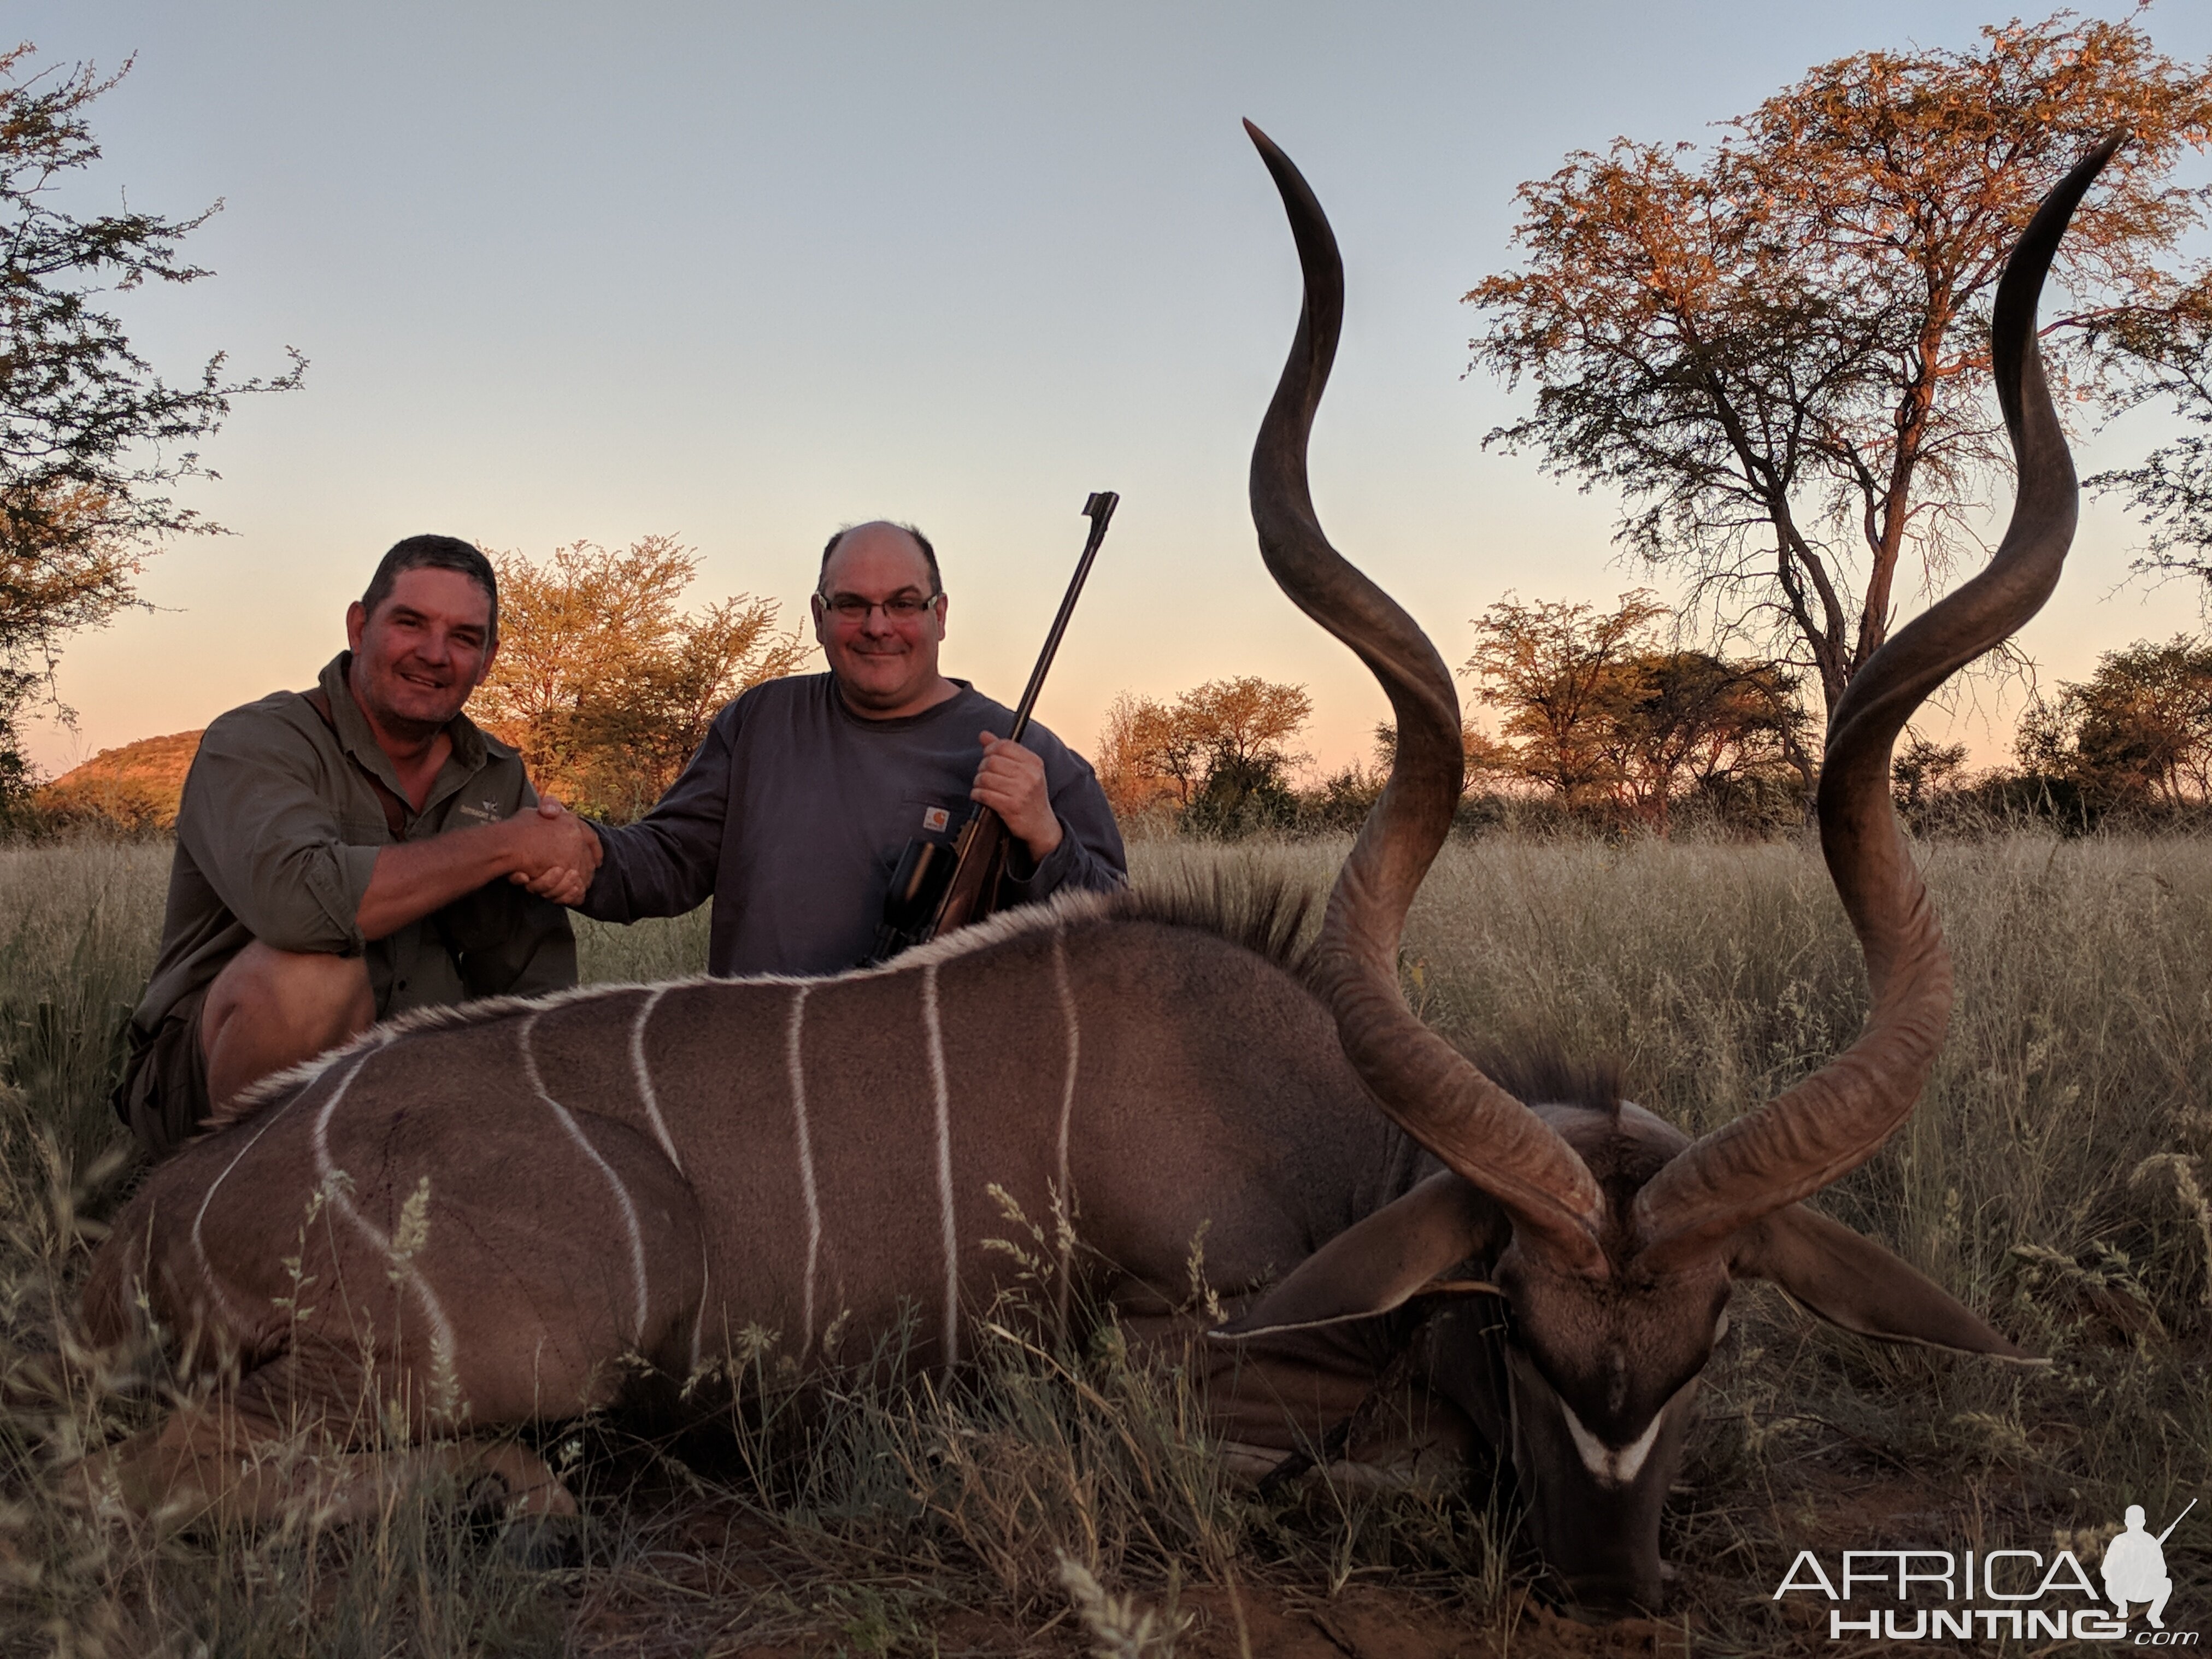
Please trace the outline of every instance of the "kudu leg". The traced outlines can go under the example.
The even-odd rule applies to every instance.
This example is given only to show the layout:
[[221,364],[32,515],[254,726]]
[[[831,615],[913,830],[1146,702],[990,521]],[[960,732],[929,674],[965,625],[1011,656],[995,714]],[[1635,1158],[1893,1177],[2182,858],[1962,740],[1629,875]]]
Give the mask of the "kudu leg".
[[330,1524],[366,1520],[386,1510],[394,1498],[428,1480],[447,1477],[465,1494],[496,1497],[514,1516],[568,1516],[578,1512],[574,1499],[541,1457],[523,1446],[507,1441],[447,1440],[392,1451],[348,1451],[308,1431],[284,1429],[226,1403],[209,1401],[180,1407],[161,1425],[89,1461],[80,1472],[84,1497],[95,1504],[111,1494],[132,1513],[226,1525],[257,1525],[304,1514]]
[[1184,1372],[1205,1402],[1206,1422],[1232,1474],[1256,1480],[1293,1477],[1309,1467],[1325,1467],[1337,1481],[1354,1490],[1394,1490],[1452,1477],[1484,1456],[1481,1440],[1456,1405],[1427,1388],[1418,1364],[1395,1362],[1376,1330],[1351,1325],[1287,1333],[1240,1344],[1206,1340],[1211,1319],[1188,1313],[1123,1312],[1118,1317],[1132,1352]]
[[82,1497],[96,1506],[110,1498],[141,1516],[167,1514],[180,1520],[252,1526],[299,1515],[332,1523],[368,1519],[386,1510],[395,1498],[441,1476],[472,1498],[495,1499],[514,1516],[556,1516],[576,1514],[574,1500],[541,1457],[512,1441],[434,1437],[391,1449],[362,1449],[359,1444],[376,1413],[374,1392],[356,1389],[338,1406],[301,1388],[308,1372],[324,1370],[288,1354],[257,1370],[237,1386],[180,1406],[161,1424],[87,1462],[78,1473]]

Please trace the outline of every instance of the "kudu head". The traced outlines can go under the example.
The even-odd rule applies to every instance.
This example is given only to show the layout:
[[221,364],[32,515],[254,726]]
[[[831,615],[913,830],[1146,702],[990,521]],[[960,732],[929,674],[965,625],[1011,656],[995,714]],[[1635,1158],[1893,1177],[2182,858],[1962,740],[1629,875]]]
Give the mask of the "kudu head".
[[1390,776],[1336,880],[1316,951],[1316,988],[1334,1014],[1346,1051],[1380,1108],[1443,1165],[1443,1170],[1328,1243],[1221,1334],[1237,1338],[1380,1315],[1472,1259],[1506,1302],[1509,1421],[1493,1425],[1510,1457],[1531,1540],[1583,1608],[1608,1613],[1660,1601],[1659,1511],[1680,1459],[1698,1377],[1720,1337],[1734,1281],[1764,1277],[1821,1316],[1863,1334],[2021,1360],[2028,1356],[1888,1251],[1798,1204],[1868,1159],[1911,1111],[1943,1038],[1953,995],[1950,957],[1891,805],[1893,743],[1921,702],[1954,672],[2003,641],[2039,608],[2054,586],[2075,526],[2076,479],[2039,362],[2034,323],[2041,283],[2071,213],[2124,135],[2109,137],[2057,186],[2023,234],[1998,288],[1993,325],[1994,375],[2019,467],[2015,514],[1990,566],[1899,632],[1868,660],[1833,711],[1817,799],[1824,857],[1868,964],[1872,1006],[1858,1041],[1785,1093],[1695,1142],[1642,1109],[1516,1099],[1414,1017],[1401,994],[1395,956],[1408,906],[1449,828],[1463,774],[1454,680],[1421,629],[1330,546],[1316,518],[1305,477],[1309,432],[1340,336],[1344,279],[1333,234],[1312,191],[1280,149],[1248,125],[1285,203],[1304,269],[1305,297],[1296,338],[1254,452],[1249,494],[1264,560],[1292,601],[1360,655],[1390,696],[1399,736]]

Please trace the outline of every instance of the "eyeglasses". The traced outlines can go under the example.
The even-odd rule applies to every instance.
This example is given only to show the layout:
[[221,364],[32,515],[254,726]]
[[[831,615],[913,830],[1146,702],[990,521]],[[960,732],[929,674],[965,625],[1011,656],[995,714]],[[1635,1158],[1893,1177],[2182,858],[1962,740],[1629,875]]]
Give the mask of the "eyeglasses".
[[880,601],[871,601],[857,595],[844,592],[831,596],[817,595],[827,610],[842,622],[849,624],[863,624],[872,610],[881,609],[887,621],[898,623],[911,623],[927,612],[943,594],[938,592],[924,597],[904,592]]

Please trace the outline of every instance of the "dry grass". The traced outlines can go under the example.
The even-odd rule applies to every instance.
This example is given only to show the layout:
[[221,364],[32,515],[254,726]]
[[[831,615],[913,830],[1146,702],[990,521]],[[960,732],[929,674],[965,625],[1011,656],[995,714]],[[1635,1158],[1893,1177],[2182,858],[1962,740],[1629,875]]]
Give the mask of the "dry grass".
[[[1081,1340],[1041,1342],[1010,1318],[956,1394],[853,1379],[795,1397],[764,1344],[728,1358],[746,1386],[719,1431],[672,1446],[591,1423],[550,1440],[586,1501],[574,1538],[526,1539],[427,1491],[367,1527],[215,1536],[93,1519],[58,1499],[60,1472],[76,1452],[151,1419],[162,1379],[146,1366],[40,1394],[21,1368],[58,1340],[74,1282],[119,1179],[105,1093],[124,1010],[152,956],[167,857],[159,848],[0,852],[0,1363],[19,1393],[0,1413],[0,1653],[1077,1653],[1265,1652],[1294,1626],[1363,1653],[1373,1620],[1389,1620],[1396,1651],[1593,1651],[1598,1639],[1531,1609],[1490,1518],[1445,1497],[1363,1498],[1315,1483],[1267,1499],[1226,1483],[1206,1449],[1198,1401],[1177,1374],[1132,1364],[1109,1326]],[[1722,1654],[1827,1650],[1826,1632],[1790,1622],[1770,1595],[1796,1549],[1956,1542],[2050,1549],[2054,1534],[2112,1523],[2127,1502],[2169,1516],[2212,1475],[2212,1404],[2200,1380],[2212,1323],[2212,844],[2018,839],[1936,846],[1927,863],[1960,962],[1960,1012],[1925,1103],[1895,1144],[1825,1203],[1934,1273],[2057,1363],[2033,1373],[1843,1338],[1753,1291],[1716,1365],[1666,1548],[1684,1571],[1674,1638]],[[1490,842],[1448,848],[1408,929],[1407,988],[1432,1024],[1470,1047],[1539,1039],[1620,1055],[1639,1099],[1692,1127],[1724,1120],[1814,1065],[1856,1029],[1863,975],[1816,862],[1799,847]],[[586,975],[630,978],[694,970],[705,943],[699,920],[629,931],[585,929]],[[1159,842],[1138,848],[1140,879],[1180,864],[1257,862],[1325,884],[1340,844],[1236,850]],[[2181,1625],[2196,1622],[2212,1532],[2185,1527],[2167,1544]],[[1667,1627],[1624,1633],[1650,1651]]]

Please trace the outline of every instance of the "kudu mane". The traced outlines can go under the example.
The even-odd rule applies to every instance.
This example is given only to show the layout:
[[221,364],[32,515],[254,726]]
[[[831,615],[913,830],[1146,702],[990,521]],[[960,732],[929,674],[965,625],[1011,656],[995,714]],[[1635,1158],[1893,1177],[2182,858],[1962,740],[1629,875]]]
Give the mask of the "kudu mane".
[[1516,1098],[1528,1103],[1581,1108],[1617,1115],[1627,1099],[1626,1068],[1615,1055],[1571,1056],[1552,1039],[1545,1038],[1476,1049],[1468,1055],[1479,1069]]

